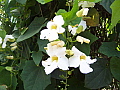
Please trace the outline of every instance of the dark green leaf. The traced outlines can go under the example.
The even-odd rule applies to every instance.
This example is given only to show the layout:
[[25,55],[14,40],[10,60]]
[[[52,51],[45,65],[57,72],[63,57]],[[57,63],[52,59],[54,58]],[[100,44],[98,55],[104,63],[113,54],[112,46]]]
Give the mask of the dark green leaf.
[[19,36],[17,40],[17,42],[18,42],[22,41],[31,37],[40,31],[40,30],[43,26],[44,25],[44,21],[45,21],[43,17],[36,17],[28,27],[28,29],[24,34]]
[[108,56],[109,57],[113,56],[117,56],[120,57],[120,52],[116,50],[117,44],[114,42],[103,42],[103,43],[99,49],[99,52],[104,54]]
[[10,72],[6,70],[2,70],[0,73],[0,85],[5,85],[10,86],[11,84],[11,73]]
[[79,80],[73,77],[69,79],[68,80],[68,86],[69,84],[68,90],[88,90],[90,89],[85,88],[83,83]]
[[25,66],[23,70],[21,75],[24,85],[25,90],[44,90],[46,86],[50,84],[50,76],[45,74],[44,69],[44,68],[34,65],[36,64],[32,61],[27,61]]
[[110,68],[113,75],[116,79],[120,81],[120,58],[114,57],[113,56],[110,60]]
[[37,66],[38,66],[41,60],[43,55],[41,51],[35,52],[34,50],[32,54],[33,60]]
[[110,13],[112,13],[112,9],[111,11],[110,5],[115,1],[113,0],[103,0],[99,3]]
[[102,87],[107,86],[112,82],[112,77],[109,67],[106,65],[108,65],[108,61],[105,59],[100,58],[96,60],[98,61],[90,66],[92,67],[94,71],[91,73],[85,75],[85,87],[92,89],[98,89]]
[[16,0],[18,3],[25,4],[27,0]]
[[16,90],[16,87],[18,83],[17,84],[17,79],[15,75],[13,75],[12,78],[12,84],[11,82],[12,86],[11,84],[11,90]]
[[49,40],[42,40],[38,38],[38,41],[37,41],[39,48],[40,51],[46,52],[44,48],[45,47],[47,47],[48,41]]

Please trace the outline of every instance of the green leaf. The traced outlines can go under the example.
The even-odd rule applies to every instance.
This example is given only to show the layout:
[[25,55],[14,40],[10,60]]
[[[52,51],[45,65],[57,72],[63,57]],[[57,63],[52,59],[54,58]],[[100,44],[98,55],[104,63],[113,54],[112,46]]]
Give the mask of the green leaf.
[[28,27],[28,29],[24,34],[19,36],[17,40],[17,42],[18,42],[22,41],[31,37],[40,31],[40,30],[44,25],[44,21],[46,20],[42,17],[35,17],[35,18],[32,22]]
[[36,66],[34,62],[32,61],[27,61],[25,66],[22,72],[21,76],[23,81],[24,87],[25,90],[44,90],[46,86],[50,84],[50,76],[45,74],[44,69],[44,68]]
[[117,44],[114,42],[103,42],[103,43],[100,47],[98,51],[101,53],[102,53],[108,56],[109,57],[113,56],[117,56],[120,57],[120,52],[116,50]]
[[108,61],[105,59],[100,58],[96,60],[98,61],[90,66],[92,67],[94,71],[91,73],[85,75],[85,87],[92,89],[98,89],[109,85],[112,81],[112,77],[109,67],[106,65],[108,65]]
[[[77,19],[76,13],[78,10],[79,9],[78,4],[78,0],[75,0],[73,5],[73,9],[72,7],[71,11],[64,13],[60,13],[60,15],[62,15],[65,21],[65,26],[69,24],[69,22],[75,19],[76,17]],[[60,12],[59,10],[58,13]]]
[[49,40],[42,40],[38,38],[37,44],[38,44],[40,52],[41,51],[46,52],[44,48],[45,47],[47,47],[48,41]]
[[110,7],[110,5],[115,1],[113,0],[103,0],[100,2],[100,6],[101,5],[110,13],[112,13],[112,11]]
[[0,72],[4,69],[6,69],[2,66],[0,66]]
[[4,71],[3,69],[0,73],[0,85],[5,85],[10,86],[11,84],[11,75],[9,74],[12,74],[8,71],[4,69]]
[[18,3],[25,4],[27,0],[16,0]]
[[111,22],[112,26],[111,24],[110,29],[111,29],[117,24],[120,19],[120,0],[115,0],[110,7],[112,10],[112,15]]
[[112,75],[118,80],[120,81],[120,58],[114,57],[113,56],[110,60],[110,67]]
[[6,31],[4,30],[0,30],[0,36],[3,40],[4,39],[6,35]]
[[87,55],[90,55],[90,44],[85,44],[87,43],[81,44],[80,42],[76,42],[75,45],[78,50],[79,48],[79,50]]
[[18,83],[17,84],[17,79],[15,75],[13,75],[11,79],[12,79],[12,84],[11,82],[12,86],[11,84],[11,90],[16,90],[16,87]]
[[40,3],[43,4],[47,3],[51,1],[54,1],[52,0],[36,0]]
[[42,57],[43,55],[41,51],[36,52],[34,50],[32,54],[33,60],[37,66],[38,66],[41,60],[42,60]]

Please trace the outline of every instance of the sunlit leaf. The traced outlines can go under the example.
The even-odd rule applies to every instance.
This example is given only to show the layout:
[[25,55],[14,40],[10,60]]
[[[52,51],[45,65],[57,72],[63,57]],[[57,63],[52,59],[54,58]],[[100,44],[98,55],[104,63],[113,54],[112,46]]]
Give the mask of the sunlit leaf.
[[114,57],[113,56],[110,60],[110,67],[112,75],[118,80],[120,81],[120,58]]
[[60,11],[57,12],[61,15],[62,15],[65,21],[65,26],[68,25],[69,22],[77,18],[76,13],[78,10],[79,9],[78,4],[78,0],[75,0],[72,8],[71,11],[64,13],[59,13]]
[[46,86],[50,84],[50,76],[45,74],[44,69],[44,68],[38,66],[37,67],[33,61],[30,61],[26,62],[26,64],[22,72],[21,76],[23,81],[24,87],[25,90],[44,90]]
[[87,19],[86,22],[88,26],[94,27],[99,25],[99,15],[98,11],[94,8],[91,8],[88,13],[88,16],[92,18],[91,19]]
[[49,2],[53,0],[37,0],[39,3],[44,4]]
[[4,30],[0,30],[0,36],[3,40],[4,39],[6,35],[6,31]]
[[32,54],[33,60],[37,66],[38,66],[41,60],[43,55],[41,51],[35,52],[34,50]]
[[120,52],[116,50],[117,44],[114,42],[102,42],[104,43],[100,46],[99,51],[99,52],[108,56],[109,57],[114,56],[116,56],[120,57]]
[[96,60],[98,61],[90,66],[92,67],[94,71],[91,73],[85,75],[85,87],[92,89],[97,89],[101,88],[105,86],[108,86],[112,81],[112,76],[108,65],[107,67],[108,64],[108,61],[105,59],[100,58]]
[[120,6],[120,0],[115,0],[110,7],[112,10],[112,15],[111,22],[112,26],[111,24],[110,28],[111,29],[117,24],[120,19],[120,8],[119,10]]

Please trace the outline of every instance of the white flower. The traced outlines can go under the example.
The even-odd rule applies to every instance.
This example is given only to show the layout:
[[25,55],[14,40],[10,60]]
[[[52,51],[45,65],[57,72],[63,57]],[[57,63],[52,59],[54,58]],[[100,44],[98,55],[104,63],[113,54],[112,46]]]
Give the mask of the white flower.
[[87,7],[94,7],[95,5],[95,3],[93,2],[85,1],[81,1],[80,3],[79,1],[79,6],[84,7],[82,8]]
[[9,41],[13,42],[15,38],[11,35],[6,35],[3,42],[2,47],[3,48],[7,47],[6,46],[7,41]]
[[2,38],[0,36],[0,44],[2,44]]
[[87,29],[86,21],[82,20],[81,20],[78,26],[83,26],[83,30],[81,31],[85,31],[86,27]]
[[64,23],[63,17],[60,15],[56,16],[55,16],[51,22],[50,20],[47,24],[47,29],[42,30],[41,32],[40,39],[49,39],[47,40],[52,41],[58,39],[58,34],[60,34],[64,32],[65,30],[62,26]]
[[94,64],[92,63],[96,62],[96,59],[90,59],[90,56],[86,56],[83,52],[79,51],[74,45],[72,48],[72,50],[74,53],[74,55],[69,58],[69,67],[74,67],[75,68],[79,67],[79,69],[82,73],[86,74],[92,72],[93,70],[90,66],[89,64]]
[[46,51],[49,56],[50,56],[47,60],[43,61],[42,60],[42,64],[45,68],[46,75],[47,74],[49,74],[57,68],[64,70],[68,70],[68,64],[69,66],[68,62],[68,58],[65,56],[66,52],[65,54],[66,48],[67,47],[59,47],[56,45],[52,46],[50,43],[46,46],[48,46]]
[[76,33],[77,27],[73,26],[73,27],[70,25],[68,25],[68,31],[72,33],[71,34],[75,35]]
[[84,43],[82,42],[89,43],[90,43],[90,40],[80,36],[77,36],[76,39],[79,43],[80,41],[82,45]]

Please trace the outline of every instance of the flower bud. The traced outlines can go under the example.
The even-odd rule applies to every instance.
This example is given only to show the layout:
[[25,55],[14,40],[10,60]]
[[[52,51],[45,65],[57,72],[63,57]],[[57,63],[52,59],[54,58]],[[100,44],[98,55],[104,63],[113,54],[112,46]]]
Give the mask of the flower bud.
[[90,40],[80,36],[77,36],[76,39],[79,43],[80,41],[82,45],[83,43],[84,42],[89,44],[90,42]]
[[15,57],[11,56],[6,56],[7,59],[13,59]]
[[82,32],[83,30],[83,26],[81,25],[77,28],[76,33],[78,34]]
[[15,42],[10,45],[11,46],[16,46],[17,44],[17,42]]
[[79,10],[76,14],[77,16],[78,17],[83,17],[84,16],[83,13],[84,9]]
[[18,47],[16,46],[12,47],[11,48],[12,52],[13,51]]
[[8,38],[9,43],[10,42],[14,42],[15,40],[16,39],[12,39]]
[[66,44],[62,41],[55,41],[50,43],[52,46],[57,45],[58,47],[62,47]]

